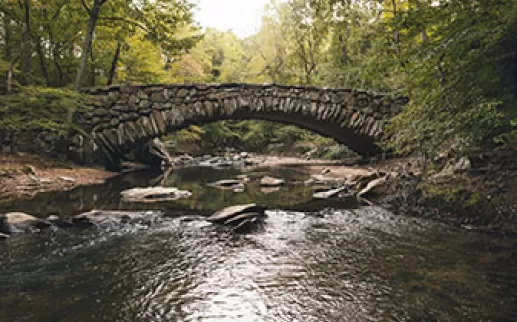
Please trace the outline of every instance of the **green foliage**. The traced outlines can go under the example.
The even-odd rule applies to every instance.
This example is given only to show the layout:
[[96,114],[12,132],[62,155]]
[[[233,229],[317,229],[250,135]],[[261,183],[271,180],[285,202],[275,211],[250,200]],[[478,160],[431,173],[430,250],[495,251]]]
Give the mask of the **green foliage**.
[[20,91],[15,94],[3,96],[0,105],[0,133],[14,135],[21,132],[38,133],[44,132],[48,133],[63,134],[74,125],[69,123],[66,119],[67,111],[70,106],[75,106],[79,109],[89,101],[89,98],[73,91],[62,89],[54,89],[39,87],[23,87]]
[[381,23],[382,30],[396,31],[400,36],[399,42],[391,41],[380,61],[385,58],[389,61],[397,60],[402,68],[400,75],[402,93],[410,97],[411,101],[401,114],[394,118],[391,125],[392,138],[389,146],[400,152],[418,149],[428,154],[436,152],[452,146],[457,150],[467,150],[494,136],[503,124],[508,121],[504,118],[505,111],[512,108],[512,99],[506,94],[501,82],[504,72],[500,67],[501,45],[506,34],[513,29],[517,21],[517,11],[513,0],[489,2],[460,1],[432,3],[420,1]]
[[[87,25],[93,21],[95,25],[91,51],[88,56],[88,62],[82,86],[91,86],[106,85],[109,79],[114,83],[121,82],[143,82],[149,80],[163,80],[169,62],[182,55],[196,44],[200,37],[197,26],[193,22],[193,2],[189,0],[166,0],[144,1],[109,0],[69,1],[56,0],[30,1],[29,32],[30,38],[23,32],[27,22],[25,16],[25,2],[20,0],[0,1],[0,51],[3,58],[7,63],[14,63],[16,70],[23,71],[27,64],[23,59],[25,49],[30,50],[29,60],[31,75],[28,85],[40,85],[56,87],[70,86],[74,81],[82,54],[84,39],[87,35]],[[91,15],[93,3],[101,3],[98,19],[94,22]],[[14,79],[22,79],[21,72],[15,72]],[[131,76],[123,72],[132,67]],[[122,54],[116,56],[118,45]],[[6,79],[1,76],[0,85]],[[144,46],[147,52],[147,56],[143,54]],[[145,62],[149,57],[153,57],[150,62]],[[110,71],[115,66],[114,73]],[[119,73],[124,77],[117,77]]]
[[[193,2],[188,0],[168,0],[140,1],[110,0],[103,3],[98,17],[84,82],[85,86],[125,83],[245,82],[295,84],[356,88],[385,91],[408,96],[411,101],[390,124],[386,147],[401,153],[420,151],[427,155],[451,148],[462,153],[471,148],[492,140],[509,148],[515,146],[517,129],[511,120],[517,119],[517,111],[514,107],[517,83],[517,0],[480,1],[414,0],[305,0],[271,1],[266,8],[259,32],[246,39],[239,39],[232,33],[208,29],[202,37],[192,19]],[[14,66],[12,84],[26,80],[23,74],[30,70],[29,84],[68,88],[74,81],[88,24],[92,17],[80,1],[45,0],[31,2],[29,34],[27,28],[25,1],[0,1],[0,92],[6,92],[8,68]],[[245,149],[260,150],[273,143],[284,142],[317,141],[316,136],[300,129],[261,121],[226,121],[182,131],[177,138],[205,144],[210,147],[233,146]],[[67,104],[73,106],[75,99],[60,91],[53,100],[42,88],[30,87],[2,100],[2,130],[16,131],[25,127],[56,128],[63,122],[57,118],[59,108]],[[87,6],[95,2],[84,1]]]

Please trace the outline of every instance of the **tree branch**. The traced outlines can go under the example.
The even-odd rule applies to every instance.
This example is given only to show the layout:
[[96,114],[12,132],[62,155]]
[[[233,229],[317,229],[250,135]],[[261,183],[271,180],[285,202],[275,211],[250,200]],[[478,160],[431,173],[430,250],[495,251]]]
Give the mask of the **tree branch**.
[[84,0],[80,0],[81,3],[84,8],[88,13],[89,14],[91,14],[91,10],[87,5]]

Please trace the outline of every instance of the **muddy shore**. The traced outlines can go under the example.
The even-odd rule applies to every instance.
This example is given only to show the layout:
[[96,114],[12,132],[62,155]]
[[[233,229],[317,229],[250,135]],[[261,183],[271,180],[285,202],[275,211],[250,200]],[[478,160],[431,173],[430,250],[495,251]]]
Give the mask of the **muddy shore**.
[[82,167],[72,163],[34,155],[21,154],[0,155],[0,202],[8,202],[11,200],[21,198],[29,198],[40,192],[44,192],[68,190],[78,186],[99,184],[119,173],[109,172],[100,167]]

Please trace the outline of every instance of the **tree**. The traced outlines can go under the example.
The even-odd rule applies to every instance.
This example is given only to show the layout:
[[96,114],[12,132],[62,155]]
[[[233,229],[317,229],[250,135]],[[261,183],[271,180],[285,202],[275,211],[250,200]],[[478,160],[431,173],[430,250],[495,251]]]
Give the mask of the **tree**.
[[87,65],[88,59],[91,53],[94,32],[99,18],[101,7],[105,4],[107,0],[93,0],[91,8],[89,8],[83,0],[81,2],[85,8],[88,13],[88,21],[81,53],[80,63],[78,67],[76,77],[75,84],[75,88],[77,91],[81,88],[84,75]]

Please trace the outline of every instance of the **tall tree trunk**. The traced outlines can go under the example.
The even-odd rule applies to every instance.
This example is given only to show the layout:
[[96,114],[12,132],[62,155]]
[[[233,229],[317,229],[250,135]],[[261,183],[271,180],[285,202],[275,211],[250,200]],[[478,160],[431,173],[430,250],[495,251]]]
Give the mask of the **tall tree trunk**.
[[7,94],[10,94],[12,91],[12,81],[13,73],[15,62],[14,58],[10,63],[9,68],[7,74]]
[[36,49],[41,68],[42,73],[45,80],[45,86],[49,86],[50,84],[50,80],[48,72],[46,65],[45,56],[41,45],[40,38],[36,43]]
[[105,2],[107,0],[93,0],[93,5],[89,13],[89,19],[82,49],[81,57],[79,66],[77,70],[76,78],[75,83],[75,89],[78,91],[81,87],[86,69],[88,60],[92,47],[93,37],[97,21],[98,20],[101,7]]
[[32,53],[31,44],[30,20],[31,0],[24,0],[24,14],[23,37],[22,45],[23,51],[22,67],[23,75],[23,85],[29,85],[31,80],[31,57]]
[[112,60],[111,66],[109,72],[107,83],[108,86],[112,85],[115,77],[117,64],[120,56],[121,48],[122,45],[120,41],[118,41],[116,50]]

